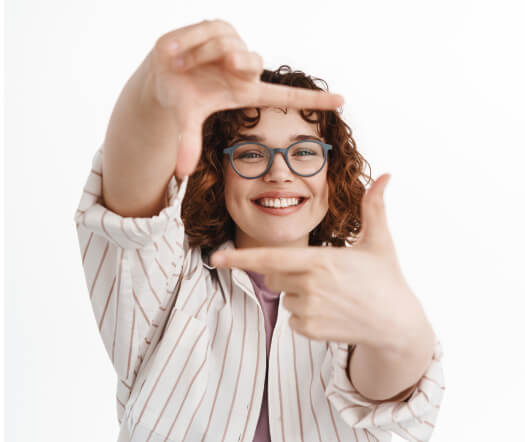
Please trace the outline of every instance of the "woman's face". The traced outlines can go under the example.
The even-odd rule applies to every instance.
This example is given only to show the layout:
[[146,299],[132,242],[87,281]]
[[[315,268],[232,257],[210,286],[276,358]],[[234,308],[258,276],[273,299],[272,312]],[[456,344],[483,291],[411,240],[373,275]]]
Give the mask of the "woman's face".
[[[228,156],[224,155],[223,166],[225,170],[225,201],[227,210],[235,223],[235,244],[237,248],[269,246],[276,247],[300,247],[308,245],[309,233],[322,221],[328,210],[328,188],[327,177],[328,161],[319,173],[310,177],[304,177],[294,174],[288,167],[281,153],[275,155],[272,167],[264,176],[254,179],[246,179],[239,176],[232,168]],[[279,147],[285,148],[294,142],[297,135],[306,135],[319,139],[315,124],[304,121],[297,110],[289,108],[287,114],[277,108],[262,108],[259,123],[251,129],[242,128],[239,135],[257,135],[261,142],[272,148]],[[296,207],[265,210],[260,204],[261,195],[271,192],[271,198],[288,197],[306,198]]]

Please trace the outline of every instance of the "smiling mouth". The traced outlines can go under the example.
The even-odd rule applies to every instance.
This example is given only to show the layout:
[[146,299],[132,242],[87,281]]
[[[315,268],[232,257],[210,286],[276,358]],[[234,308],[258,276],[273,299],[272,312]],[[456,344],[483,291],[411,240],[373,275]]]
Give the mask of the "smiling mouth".
[[300,197],[296,198],[286,198],[287,202],[280,203],[284,205],[270,205],[271,203],[262,204],[266,198],[262,198],[251,201],[257,205],[269,209],[283,209],[300,206],[304,201],[309,199],[304,197]]

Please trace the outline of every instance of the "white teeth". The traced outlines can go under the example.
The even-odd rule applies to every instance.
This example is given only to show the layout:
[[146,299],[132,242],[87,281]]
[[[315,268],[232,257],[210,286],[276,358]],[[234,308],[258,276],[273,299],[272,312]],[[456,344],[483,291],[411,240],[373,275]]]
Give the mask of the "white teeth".
[[277,198],[273,199],[267,198],[263,198],[260,202],[261,205],[267,207],[283,208],[286,207],[298,205],[300,199],[296,198]]

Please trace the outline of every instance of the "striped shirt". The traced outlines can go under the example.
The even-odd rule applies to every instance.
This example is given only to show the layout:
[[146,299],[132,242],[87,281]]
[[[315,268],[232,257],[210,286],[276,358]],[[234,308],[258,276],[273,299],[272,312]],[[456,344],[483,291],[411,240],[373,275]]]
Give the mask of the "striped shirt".
[[[264,274],[251,271],[246,271],[252,283],[256,297],[259,302],[264,318],[266,341],[266,365],[268,368],[269,356],[273,332],[277,318],[280,293],[274,292],[267,288],[264,282]],[[268,370],[265,377],[265,385],[263,393],[263,399],[259,417],[253,442],[271,442],[269,425],[267,384]]]
[[[99,333],[117,375],[116,407],[120,442],[159,441],[253,441],[260,413],[266,376],[267,380],[269,428],[272,442],[299,441],[391,441],[392,432],[407,440],[429,440],[436,422],[445,387],[441,360],[442,354],[441,344],[436,337],[433,360],[408,401],[370,401],[355,389],[346,374],[350,347],[346,343],[311,340],[289,328],[290,313],[284,308],[280,297],[267,368],[264,316],[247,273],[240,269],[216,269],[218,281],[211,277],[211,266],[203,260],[200,248],[189,248],[181,217],[181,205],[187,185],[187,178],[178,186],[174,176],[169,181],[168,204],[159,214],[149,218],[122,217],[104,207],[102,195],[102,147],[97,150],[74,218],[76,225],[85,280]],[[217,249],[234,248],[234,243],[229,239]],[[175,305],[170,309],[167,302],[177,293]]]

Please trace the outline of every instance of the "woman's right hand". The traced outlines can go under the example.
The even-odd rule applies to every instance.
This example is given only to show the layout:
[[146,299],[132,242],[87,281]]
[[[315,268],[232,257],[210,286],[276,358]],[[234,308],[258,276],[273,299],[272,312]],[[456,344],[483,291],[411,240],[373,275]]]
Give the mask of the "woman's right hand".
[[[173,116],[175,126],[179,133],[177,158],[175,172],[178,177],[190,175],[196,167],[202,151],[202,125],[208,116],[217,111],[236,108],[262,106],[284,106],[300,109],[334,109],[343,104],[343,98],[339,95],[325,92],[268,83],[260,81],[260,75],[264,68],[262,57],[255,52],[250,52],[232,25],[222,20],[205,20],[201,22],[177,29],[162,36],[158,39],[155,46],[146,59],[146,96],[154,105],[170,112]],[[178,65],[177,61],[182,61],[182,65]]]

